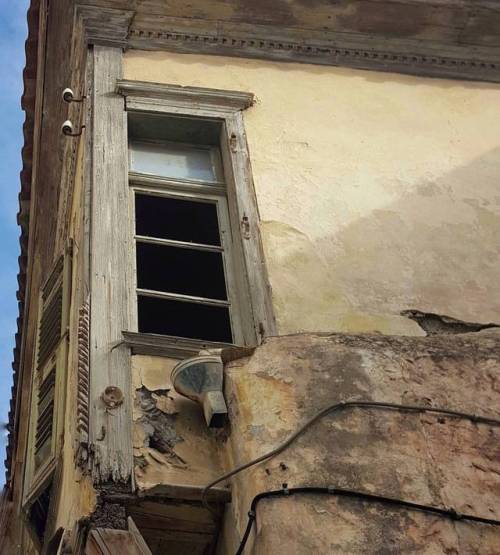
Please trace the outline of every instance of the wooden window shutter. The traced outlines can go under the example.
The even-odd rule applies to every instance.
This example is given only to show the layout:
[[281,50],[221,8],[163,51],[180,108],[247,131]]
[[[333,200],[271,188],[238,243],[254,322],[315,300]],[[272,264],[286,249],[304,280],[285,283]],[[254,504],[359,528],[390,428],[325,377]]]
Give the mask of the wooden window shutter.
[[47,281],[42,291],[41,298],[41,316],[38,331],[38,340],[36,364],[38,371],[53,352],[63,334],[62,325],[63,291],[63,281],[64,257],[60,257],[51,275]]
[[61,439],[64,415],[64,403],[67,366],[67,338],[69,319],[71,272],[71,251],[69,247],[64,254],[60,256],[40,292],[38,325],[36,341],[36,352],[32,385],[30,424],[25,495],[25,502],[31,503],[43,491],[53,474]]
[[45,461],[50,457],[53,437],[54,425],[54,416],[55,386],[56,378],[56,367],[54,366],[48,373],[41,382],[38,388],[36,401],[37,405],[37,412],[34,445],[34,467],[35,471],[42,466]]

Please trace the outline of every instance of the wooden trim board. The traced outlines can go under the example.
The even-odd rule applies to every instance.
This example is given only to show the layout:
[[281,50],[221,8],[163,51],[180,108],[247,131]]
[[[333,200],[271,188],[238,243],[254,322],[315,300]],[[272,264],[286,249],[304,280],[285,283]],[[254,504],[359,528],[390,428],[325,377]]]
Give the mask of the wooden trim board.
[[[500,56],[495,41],[474,44],[407,37],[386,36],[381,34],[326,30],[322,31],[303,28],[213,20],[200,18],[178,17],[141,13],[139,9],[113,8],[87,5],[82,2],[76,7],[77,15],[82,21],[90,44],[109,44],[125,48],[265,59],[278,61],[326,65],[434,77],[495,82],[500,82]],[[464,16],[470,15],[464,8]]]
[[[110,481],[130,483],[133,479],[132,424],[130,385],[131,381],[131,363],[129,353],[124,349],[113,349],[114,344],[122,340],[122,330],[129,328],[131,319],[130,300],[130,258],[132,249],[127,223],[123,221],[127,216],[129,188],[127,171],[128,155],[126,136],[126,119],[123,98],[115,93],[116,82],[122,75],[122,52],[120,48],[94,46],[94,77],[92,89],[93,112],[91,253],[91,265],[90,416],[90,449],[94,482],[101,483]],[[108,386],[118,387],[124,393],[124,403],[110,410],[100,397]]]

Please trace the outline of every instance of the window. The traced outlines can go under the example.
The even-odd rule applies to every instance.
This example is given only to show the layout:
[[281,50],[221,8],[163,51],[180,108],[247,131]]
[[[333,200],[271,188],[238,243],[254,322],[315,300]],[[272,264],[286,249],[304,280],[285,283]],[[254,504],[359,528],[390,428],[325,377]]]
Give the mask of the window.
[[[92,54],[92,106],[88,172],[91,177],[90,276],[91,309],[90,314],[90,403],[98,403],[104,389],[111,384],[125,392],[131,389],[130,352],[181,358],[196,355],[203,348],[233,344],[256,345],[266,336],[276,334],[270,291],[260,239],[259,222],[242,113],[254,103],[252,93],[122,80],[122,49],[95,45]],[[105,410],[96,410],[89,424],[89,441],[100,450],[91,466],[94,481],[105,483],[111,479],[129,480],[133,470],[132,436],[128,414],[132,410],[126,394],[123,404],[111,415]],[[104,426],[107,442],[99,441]],[[131,349],[114,348],[124,343]]]
[[251,314],[245,294],[243,259],[241,249],[234,237],[228,200],[228,191],[220,145],[223,123],[219,120],[137,112],[128,114],[129,175],[133,220],[133,236],[135,257],[135,296],[138,332],[217,343],[246,344],[251,333]]

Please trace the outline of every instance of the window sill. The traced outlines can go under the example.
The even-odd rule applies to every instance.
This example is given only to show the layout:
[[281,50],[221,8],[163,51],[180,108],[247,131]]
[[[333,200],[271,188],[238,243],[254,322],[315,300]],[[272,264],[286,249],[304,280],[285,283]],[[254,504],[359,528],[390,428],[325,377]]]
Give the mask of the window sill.
[[133,354],[157,356],[162,356],[181,360],[187,358],[195,356],[202,350],[207,349],[223,349],[234,346],[232,344],[215,342],[171,336],[153,334],[124,331],[122,333],[124,342],[131,350]]

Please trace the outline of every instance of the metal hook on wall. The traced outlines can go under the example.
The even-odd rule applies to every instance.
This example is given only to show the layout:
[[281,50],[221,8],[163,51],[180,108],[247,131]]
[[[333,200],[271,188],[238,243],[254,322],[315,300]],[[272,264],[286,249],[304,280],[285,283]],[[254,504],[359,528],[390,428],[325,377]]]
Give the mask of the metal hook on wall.
[[69,120],[67,120],[62,124],[61,129],[62,133],[66,136],[74,137],[79,136],[80,136],[85,128],[85,124],[81,126],[79,131],[75,133],[73,123]]
[[62,93],[62,100],[68,103],[75,102],[80,103],[84,101],[87,98],[85,94],[80,98],[75,98],[74,91],[70,88],[65,88]]

